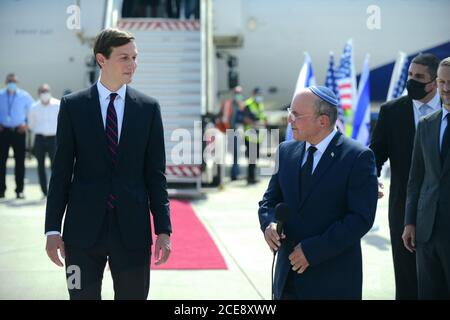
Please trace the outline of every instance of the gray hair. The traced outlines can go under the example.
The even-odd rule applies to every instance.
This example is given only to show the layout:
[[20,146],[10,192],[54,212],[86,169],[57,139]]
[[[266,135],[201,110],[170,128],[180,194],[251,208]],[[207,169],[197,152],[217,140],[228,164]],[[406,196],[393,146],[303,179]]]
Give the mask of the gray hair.
[[450,57],[448,57],[444,59],[440,62],[439,67],[441,67],[445,66],[450,67]]
[[334,127],[337,120],[338,113],[337,108],[337,107],[321,99],[316,99],[315,103],[314,104],[315,111],[318,116],[323,115],[325,115],[329,117],[331,127]]

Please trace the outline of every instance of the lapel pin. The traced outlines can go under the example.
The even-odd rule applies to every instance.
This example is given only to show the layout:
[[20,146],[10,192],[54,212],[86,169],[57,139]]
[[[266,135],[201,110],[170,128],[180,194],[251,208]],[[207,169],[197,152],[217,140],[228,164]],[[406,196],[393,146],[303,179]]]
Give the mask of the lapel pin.
[[331,152],[331,157],[334,157],[335,154],[333,153],[335,152]]

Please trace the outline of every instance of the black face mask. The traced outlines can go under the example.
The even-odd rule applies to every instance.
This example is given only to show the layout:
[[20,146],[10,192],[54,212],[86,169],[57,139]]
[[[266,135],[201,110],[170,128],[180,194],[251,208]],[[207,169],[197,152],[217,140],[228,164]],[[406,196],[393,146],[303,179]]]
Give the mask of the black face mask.
[[432,81],[425,83],[423,83],[413,79],[409,79],[408,81],[407,79],[406,89],[407,87],[408,96],[412,99],[416,100],[420,100],[424,98],[429,92],[426,91],[425,88],[426,85],[434,81],[433,79]]

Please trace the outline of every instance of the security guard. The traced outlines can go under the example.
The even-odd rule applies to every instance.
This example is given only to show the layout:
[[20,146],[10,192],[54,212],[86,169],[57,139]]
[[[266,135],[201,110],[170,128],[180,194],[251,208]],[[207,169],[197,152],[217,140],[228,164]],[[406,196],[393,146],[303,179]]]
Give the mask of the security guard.
[[[248,184],[253,184],[257,182],[256,175],[256,161],[259,157],[260,138],[258,129],[267,126],[267,119],[264,113],[263,94],[261,88],[257,87],[253,91],[252,96],[245,101],[244,118],[245,142],[246,148],[246,156],[248,159],[248,167],[247,180]],[[250,129],[254,129],[253,133]]]

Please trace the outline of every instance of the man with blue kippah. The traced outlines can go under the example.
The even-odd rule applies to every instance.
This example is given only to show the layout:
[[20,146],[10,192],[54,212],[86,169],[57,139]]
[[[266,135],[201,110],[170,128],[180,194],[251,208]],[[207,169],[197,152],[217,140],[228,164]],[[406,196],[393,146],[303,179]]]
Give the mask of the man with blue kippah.
[[[377,202],[377,179],[374,155],[371,150],[337,132],[335,125],[337,117],[337,98],[327,87],[314,86],[303,90],[296,94],[288,111],[288,120],[292,127],[294,141],[283,142],[279,147],[279,163],[278,170],[272,177],[262,200],[259,204],[259,220],[266,241],[273,252],[278,252],[275,275],[274,292],[275,299],[362,299],[362,258],[360,240],[370,229],[374,220]],[[285,203],[289,208],[289,215],[283,223],[283,231],[280,236],[277,232],[277,225],[275,217],[275,206],[280,203]]]

